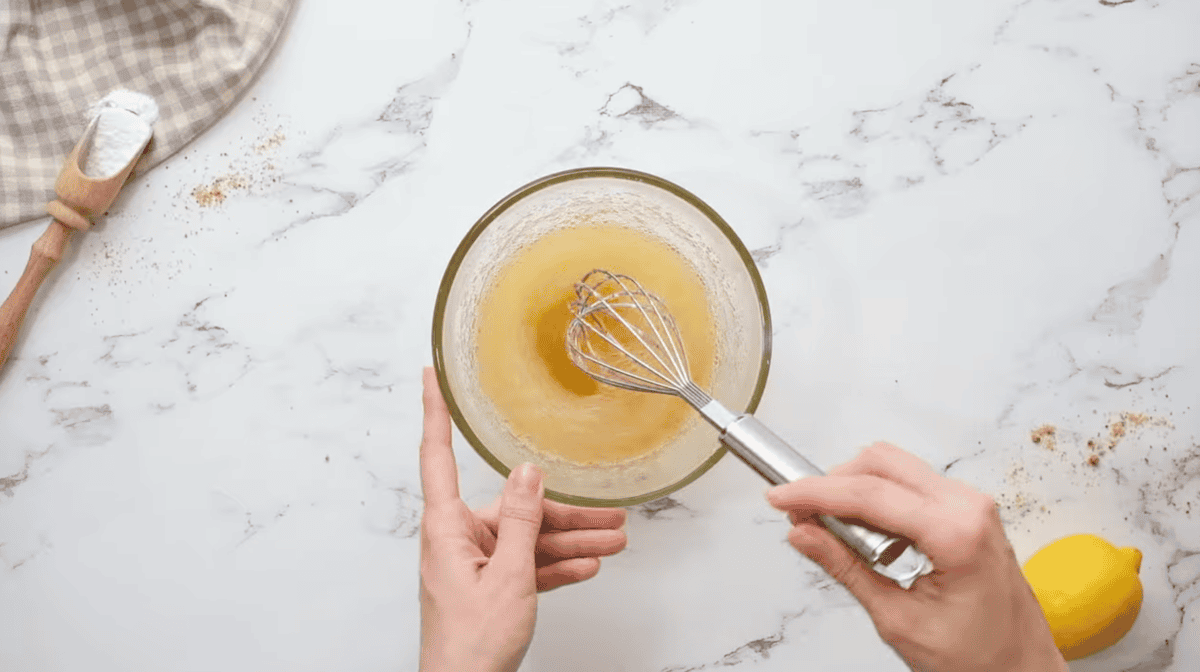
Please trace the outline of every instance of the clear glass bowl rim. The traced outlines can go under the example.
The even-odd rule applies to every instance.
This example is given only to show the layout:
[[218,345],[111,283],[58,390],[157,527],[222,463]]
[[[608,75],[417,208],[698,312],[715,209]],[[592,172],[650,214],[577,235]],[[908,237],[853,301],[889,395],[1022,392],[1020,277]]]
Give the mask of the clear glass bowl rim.
[[[766,290],[751,254],[725,220],[705,202],[684,188],[658,176],[631,169],[616,167],[584,167],[557,172],[534,180],[508,194],[485,212],[466,234],[449,261],[438,290],[432,324],[432,346],[434,367],[440,387],[455,425],[483,460],[506,479],[511,469],[493,455],[475,433],[462,413],[449,386],[442,343],[445,311],[450,292],[461,264],[476,240],[497,217],[522,199],[545,188],[572,180],[599,177],[623,179],[649,184],[672,194],[696,208],[723,233],[742,261],[753,285],[757,298],[762,331],[763,350],[757,380],[745,412],[753,413],[759,405],[767,381],[772,355],[772,324]],[[627,507],[655,500],[677,491],[699,478],[724,456],[726,448],[718,442],[715,452],[694,470],[679,480],[655,491],[631,497],[608,499],[578,496],[546,489],[545,497],[562,503],[594,507]]]

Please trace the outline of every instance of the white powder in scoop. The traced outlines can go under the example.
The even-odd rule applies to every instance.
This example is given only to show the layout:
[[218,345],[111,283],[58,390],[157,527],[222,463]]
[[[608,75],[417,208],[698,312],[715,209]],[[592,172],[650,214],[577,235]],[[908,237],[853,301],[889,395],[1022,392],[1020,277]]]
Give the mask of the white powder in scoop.
[[158,118],[158,109],[152,97],[126,90],[116,90],[109,94],[89,111],[95,120],[96,126],[82,170],[85,175],[92,178],[105,178],[117,173],[141,154],[152,134],[152,125]]

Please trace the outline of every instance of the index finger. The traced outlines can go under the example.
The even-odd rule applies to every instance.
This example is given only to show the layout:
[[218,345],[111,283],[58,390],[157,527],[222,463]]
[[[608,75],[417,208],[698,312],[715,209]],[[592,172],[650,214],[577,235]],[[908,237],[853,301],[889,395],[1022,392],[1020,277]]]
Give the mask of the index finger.
[[422,489],[427,508],[459,500],[458,475],[456,463],[451,445],[450,416],[433,368],[427,366],[423,372],[423,402],[424,412],[423,435],[420,447],[420,457]]
[[877,442],[863,450],[852,460],[830,470],[829,475],[842,475],[867,474],[898,482],[911,488],[924,495],[933,496],[944,490],[948,480],[937,473],[922,460],[914,455],[895,446],[884,442]]
[[930,515],[927,498],[903,485],[872,475],[852,475],[831,475],[805,478],[773,488],[768,492],[768,500],[775,508],[792,512],[800,512],[802,516],[824,513],[841,519],[851,518],[907,538],[919,546],[940,521]]

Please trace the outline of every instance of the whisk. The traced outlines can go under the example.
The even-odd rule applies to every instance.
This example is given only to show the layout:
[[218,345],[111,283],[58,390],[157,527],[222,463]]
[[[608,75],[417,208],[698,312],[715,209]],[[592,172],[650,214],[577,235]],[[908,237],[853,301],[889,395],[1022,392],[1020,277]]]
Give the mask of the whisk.
[[[720,440],[766,480],[777,485],[824,473],[750,414],[735,414],[692,381],[683,338],[664,301],[630,277],[600,269],[589,272],[575,286],[576,298],[570,305],[574,318],[567,328],[566,343],[573,363],[596,381],[629,390],[678,396],[686,401],[720,432]],[[822,514],[820,522],[858,554],[871,568],[907,589],[920,576],[932,571],[932,563],[909,541]]]

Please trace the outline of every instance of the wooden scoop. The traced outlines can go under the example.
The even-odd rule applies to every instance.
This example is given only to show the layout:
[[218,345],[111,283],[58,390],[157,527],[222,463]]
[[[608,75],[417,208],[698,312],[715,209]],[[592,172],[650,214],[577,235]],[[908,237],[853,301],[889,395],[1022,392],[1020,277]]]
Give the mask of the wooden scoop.
[[55,189],[58,198],[47,204],[46,211],[54,218],[40,238],[33,244],[28,262],[23,273],[9,297],[0,307],[0,367],[4,366],[20,331],[23,320],[38,290],[50,271],[62,256],[74,231],[86,232],[90,229],[95,218],[105,213],[117,196],[145,148],[145,142],[127,164],[115,174],[99,179],[94,179],[84,174],[82,168],[87,159],[100,118],[92,119],[82,138],[67,158],[57,179]]

